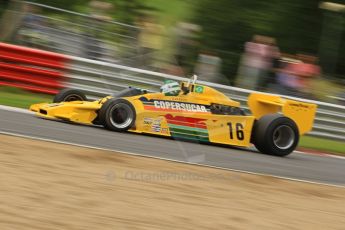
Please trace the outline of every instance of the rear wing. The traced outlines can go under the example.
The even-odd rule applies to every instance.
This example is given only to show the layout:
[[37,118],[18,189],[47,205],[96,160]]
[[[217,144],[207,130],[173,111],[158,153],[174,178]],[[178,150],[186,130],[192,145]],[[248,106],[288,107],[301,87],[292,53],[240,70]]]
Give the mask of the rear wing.
[[286,99],[279,96],[274,95],[255,93],[251,93],[248,98],[248,105],[253,115],[256,119],[260,119],[263,115],[281,112],[287,117],[291,118],[295,122],[298,127],[300,135],[308,132],[312,129],[316,112],[317,105],[293,100]]

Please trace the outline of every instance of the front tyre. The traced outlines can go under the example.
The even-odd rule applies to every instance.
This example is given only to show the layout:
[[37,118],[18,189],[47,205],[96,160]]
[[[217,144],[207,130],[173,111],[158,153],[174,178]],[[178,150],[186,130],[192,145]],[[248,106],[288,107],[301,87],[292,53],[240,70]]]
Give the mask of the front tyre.
[[132,127],[135,123],[136,118],[136,114],[135,109],[131,103],[126,100],[122,99],[117,99],[113,98],[106,101],[101,108],[99,112],[99,118],[100,122],[104,125],[104,127],[110,130],[117,131],[119,132],[126,131]]
[[54,103],[64,102],[77,101],[86,101],[87,99],[85,95],[82,91],[74,89],[63,89],[57,94],[55,96],[53,100]]
[[271,115],[266,115],[259,119],[255,124],[253,130],[252,141],[256,148],[261,152],[267,154],[279,156],[285,156],[289,154],[294,151],[298,143],[299,139],[299,133],[298,128],[295,122],[289,118],[278,114],[269,114]]

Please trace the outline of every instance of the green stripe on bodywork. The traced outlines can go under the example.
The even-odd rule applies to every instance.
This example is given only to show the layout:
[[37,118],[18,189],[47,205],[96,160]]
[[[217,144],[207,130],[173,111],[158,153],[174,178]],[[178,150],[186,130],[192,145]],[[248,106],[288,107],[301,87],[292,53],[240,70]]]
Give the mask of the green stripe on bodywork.
[[180,129],[174,128],[170,128],[170,132],[179,133],[188,135],[192,135],[196,136],[207,137],[208,139],[208,133],[200,132],[189,130]]
[[209,142],[209,139],[205,137],[195,136],[190,136],[185,134],[175,133],[172,132],[172,137],[184,139],[191,140],[206,142]]
[[180,129],[192,131],[196,131],[202,133],[208,133],[208,130],[206,129],[199,128],[195,127],[191,127],[179,125],[172,124],[168,124],[169,128],[178,129]]

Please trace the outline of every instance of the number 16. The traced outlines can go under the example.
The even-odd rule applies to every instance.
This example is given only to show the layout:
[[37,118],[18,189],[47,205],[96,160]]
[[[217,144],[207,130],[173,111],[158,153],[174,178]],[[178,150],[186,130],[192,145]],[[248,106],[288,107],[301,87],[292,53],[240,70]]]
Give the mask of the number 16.
[[[235,124],[236,132],[236,136],[238,140],[244,140],[244,135],[243,128],[244,128],[242,124],[241,123],[237,123]],[[231,122],[228,122],[227,125],[229,126],[230,132],[230,139],[234,139],[233,128],[233,126]]]

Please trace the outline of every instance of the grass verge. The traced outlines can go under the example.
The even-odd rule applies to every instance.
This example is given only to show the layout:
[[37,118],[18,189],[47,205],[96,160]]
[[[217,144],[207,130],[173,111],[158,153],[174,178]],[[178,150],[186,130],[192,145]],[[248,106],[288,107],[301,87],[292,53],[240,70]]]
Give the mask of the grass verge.
[[331,153],[345,155],[345,145],[343,142],[322,138],[313,137],[309,136],[302,136],[300,140],[299,147],[300,147],[307,149],[312,149],[322,151],[329,153]]
[[0,104],[3,105],[12,106],[22,108],[29,108],[32,104],[44,102],[51,102],[53,98],[53,96],[43,94],[39,94],[15,88],[9,87],[0,87]]

